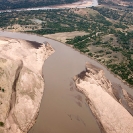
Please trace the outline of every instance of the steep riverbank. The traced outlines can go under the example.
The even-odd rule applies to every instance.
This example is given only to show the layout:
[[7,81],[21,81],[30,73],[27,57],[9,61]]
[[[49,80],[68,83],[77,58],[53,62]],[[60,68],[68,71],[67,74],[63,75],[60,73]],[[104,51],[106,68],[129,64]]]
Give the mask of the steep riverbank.
[[86,66],[86,70],[80,73],[75,80],[77,88],[80,91],[86,96],[87,100],[88,103],[92,111],[98,122],[102,132],[107,133],[132,133],[133,129],[133,125],[131,124],[133,121],[133,116],[132,118],[133,110],[133,97],[129,94],[117,84],[112,84],[109,80],[108,81],[104,75],[104,71],[95,66],[87,63]]
[[26,133],[33,125],[38,114],[42,97],[43,96],[44,86],[44,81],[42,77],[42,67],[44,63],[44,62],[54,51],[50,45],[48,43],[42,44],[35,42],[27,41],[19,39],[14,39],[10,38],[0,37],[0,107],[1,105],[0,114],[0,132],[3,133]]

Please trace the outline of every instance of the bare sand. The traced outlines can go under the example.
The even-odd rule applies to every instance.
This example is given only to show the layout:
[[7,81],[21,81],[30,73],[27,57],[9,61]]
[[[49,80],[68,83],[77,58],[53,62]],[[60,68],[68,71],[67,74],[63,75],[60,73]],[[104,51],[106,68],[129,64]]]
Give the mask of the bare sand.
[[0,123],[0,133],[26,133],[32,127],[35,122],[40,106],[41,100],[43,95],[44,87],[44,80],[42,76],[42,67],[44,63],[44,62],[54,51],[51,46],[47,43],[43,44],[35,42],[27,41],[19,39],[0,37],[0,122],[4,124],[2,126]]
[[[117,93],[116,92],[114,87],[113,89],[112,83],[108,80],[106,78],[104,75],[104,71],[90,64],[87,64],[86,67],[86,71],[83,72],[79,74],[77,79],[76,80],[76,84],[79,91],[80,91],[86,96],[87,100],[88,103],[95,117],[96,118],[100,128],[103,133],[132,133],[133,131],[133,125],[130,123],[133,123],[133,119],[132,115],[128,112],[126,106],[124,109],[123,105],[124,106],[121,101],[123,101],[123,97],[126,97],[127,101],[127,105],[129,105],[129,107],[132,107],[132,98],[129,96],[128,96],[126,91],[119,87],[118,95],[114,95],[113,92]],[[122,95],[118,98],[120,90],[124,92],[123,93],[123,95]],[[116,96],[118,97],[116,98],[115,96]]]
[[49,7],[60,8],[60,9],[67,8],[84,8],[82,7],[86,8],[84,7],[90,7],[92,4],[92,0],[85,0],[77,2],[70,4],[65,4],[59,5],[55,6],[57,5],[53,6],[49,6]]

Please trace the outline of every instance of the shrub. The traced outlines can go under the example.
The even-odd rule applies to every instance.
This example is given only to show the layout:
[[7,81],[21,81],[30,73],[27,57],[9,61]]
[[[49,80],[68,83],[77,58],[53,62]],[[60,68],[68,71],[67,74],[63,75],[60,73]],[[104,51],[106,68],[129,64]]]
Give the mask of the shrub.
[[0,126],[3,127],[4,125],[4,123],[2,122],[0,122]]

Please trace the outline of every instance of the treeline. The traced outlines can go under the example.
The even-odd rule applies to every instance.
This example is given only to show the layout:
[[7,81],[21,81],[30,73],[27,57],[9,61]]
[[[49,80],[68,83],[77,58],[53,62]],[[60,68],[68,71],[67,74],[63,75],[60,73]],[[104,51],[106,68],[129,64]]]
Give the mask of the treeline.
[[118,5],[109,0],[98,0],[98,3],[101,4],[105,4],[114,6]]
[[115,10],[107,8],[103,8],[105,7],[101,8],[93,7],[93,9],[98,11],[99,13],[108,18],[110,18],[116,20],[120,19],[121,15],[120,16],[117,10]]
[[[47,12],[44,21],[46,21],[42,23],[42,29],[40,30],[30,31],[32,32],[40,34],[51,34],[61,32],[81,31],[90,32],[90,30],[96,34],[96,32],[101,32],[101,31],[105,33],[106,34],[108,32],[109,26],[112,26],[112,23],[105,19],[102,15],[98,14],[95,16],[90,15],[89,21],[86,20],[88,19],[84,16],[81,16],[72,12],[69,12],[69,10],[65,11],[61,10],[54,10]],[[43,17],[41,20],[43,21]]]
[[47,28],[38,30],[30,31],[26,31],[26,32],[39,34],[42,35],[47,34],[51,34],[63,32],[70,32],[74,31],[74,29],[65,27],[60,27],[58,28]]
[[117,38],[119,45],[120,43],[123,48],[128,50],[133,49],[132,38],[133,40],[133,32],[128,32],[124,33],[120,31],[117,31],[115,34],[115,35]]
[[121,24],[123,23],[127,25],[128,24],[133,24],[133,17],[132,10],[128,9],[128,8],[121,10],[118,11],[118,10],[111,9],[106,7],[93,7],[91,8],[97,11],[104,16],[111,19],[115,20],[119,20],[119,25],[120,23],[119,27],[117,24],[117,27],[124,28],[124,25]]
[[112,64],[108,65],[108,68],[112,69],[110,70],[112,71],[116,74],[120,76],[123,80],[127,81],[129,84],[133,85],[133,77],[129,76],[129,74],[130,76],[132,72],[133,74],[133,71],[131,71],[132,67],[131,65],[133,65],[133,64],[128,64],[128,66],[127,68],[127,64],[121,63],[119,64]]

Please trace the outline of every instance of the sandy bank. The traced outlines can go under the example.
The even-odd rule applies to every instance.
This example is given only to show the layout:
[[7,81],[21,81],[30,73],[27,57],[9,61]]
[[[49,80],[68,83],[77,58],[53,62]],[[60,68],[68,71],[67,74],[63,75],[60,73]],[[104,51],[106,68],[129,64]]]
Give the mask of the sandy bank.
[[133,122],[133,118],[131,114],[132,114],[133,110],[133,100],[132,96],[128,94],[125,90],[120,87],[119,85],[113,84],[104,76],[104,72],[98,68],[90,64],[87,64],[86,67],[86,71],[83,72],[78,75],[75,81],[78,89],[80,91],[87,97],[87,101],[92,111],[92,112],[97,120],[97,121],[102,132],[109,133],[132,133],[133,131],[133,126],[131,123]]
[[50,7],[62,9],[67,8],[81,8],[90,7],[92,4],[93,3],[92,0],[84,0],[82,1],[77,2],[70,4],[65,4],[59,5],[55,6],[57,5],[53,6],[48,6]]
[[42,67],[44,63],[44,62],[54,51],[51,46],[47,43],[43,44],[45,45],[35,42],[33,42],[17,39],[8,38],[0,37],[0,107],[0,133],[26,133],[32,126],[33,125],[38,114],[39,109],[44,89],[44,81],[42,77]]

